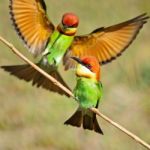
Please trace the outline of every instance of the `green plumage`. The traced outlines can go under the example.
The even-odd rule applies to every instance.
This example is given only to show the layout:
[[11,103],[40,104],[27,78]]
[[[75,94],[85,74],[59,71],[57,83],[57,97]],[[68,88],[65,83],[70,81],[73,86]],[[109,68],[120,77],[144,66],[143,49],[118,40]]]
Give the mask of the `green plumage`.
[[96,114],[90,111],[88,108],[95,107],[93,108],[98,108],[99,101],[102,95],[102,84],[99,82],[98,81],[87,78],[82,77],[78,77],[77,82],[77,84],[74,90],[74,93],[75,97],[79,104],[79,106],[75,113],[67,120],[66,120],[64,124],[79,127],[82,125],[84,129],[93,130],[98,133],[103,134],[103,132],[100,127],[96,118]]
[[56,30],[52,35],[50,39],[50,41],[45,50],[47,54],[46,57],[49,65],[51,65],[58,66],[58,65],[62,59],[62,58],[66,52],[67,50],[70,46],[73,40],[74,36],[69,36],[62,34]]
[[[70,46],[73,40],[74,36],[68,36],[60,33],[59,31],[55,30],[49,40],[49,42],[46,47],[40,62],[37,63],[37,65],[52,76],[67,88],[69,89],[68,85],[66,84],[61,76],[58,72],[57,69],[58,65],[60,62],[65,53]],[[34,85],[38,87],[42,87],[51,91],[57,92],[60,94],[64,94],[69,97],[71,97],[70,96],[54,84],[47,79],[41,74],[29,65],[27,63],[26,65],[22,65],[6,66],[2,66],[2,68],[9,72],[13,75],[19,78],[19,79],[23,79],[28,82],[31,81],[32,83],[32,85]]]
[[74,90],[74,94],[76,98],[76,99],[79,103],[82,108],[86,108],[86,109],[91,107],[95,107],[97,106],[102,95],[102,85],[101,83],[91,79],[82,77],[78,77],[77,82],[77,84]]

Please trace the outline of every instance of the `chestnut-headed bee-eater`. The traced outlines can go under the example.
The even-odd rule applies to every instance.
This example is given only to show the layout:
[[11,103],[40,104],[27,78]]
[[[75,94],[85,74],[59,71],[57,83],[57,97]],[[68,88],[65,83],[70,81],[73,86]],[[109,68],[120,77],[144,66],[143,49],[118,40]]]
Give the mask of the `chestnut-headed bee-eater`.
[[[100,64],[105,64],[111,61],[120,56],[123,51],[130,45],[137,35],[139,31],[146,22],[149,17],[145,13],[137,17],[119,24],[108,27],[102,27],[95,30],[89,34],[80,36],[75,36],[79,22],[78,18],[75,14],[71,13],[67,13],[63,15],[61,22],[55,27],[49,19],[48,19],[46,11],[46,5],[44,0],[10,0],[10,11],[11,19],[16,30],[19,36],[27,47],[29,51],[35,56],[41,56],[41,60],[36,64],[39,66],[62,83],[65,87],[69,88],[63,80],[57,71],[58,65],[62,59],[66,70],[70,68],[75,66],[75,62],[67,58],[72,57],[76,57],[80,58],[83,56],[88,55],[95,56],[98,60]],[[61,94],[67,94],[31,67],[26,64],[25,65],[3,66],[1,67],[7,71],[21,79],[23,79],[26,81],[32,81],[32,84],[38,87],[42,87]]]
[[102,85],[100,81],[100,66],[99,62],[95,57],[91,56],[86,56],[80,59],[76,57],[72,57],[78,64],[76,70],[77,82],[76,86],[74,90],[74,94],[75,98],[79,104],[79,106],[77,110],[65,123],[65,124],[74,126],[79,127],[82,125],[84,129],[94,130],[96,132],[103,134],[103,133],[100,127],[96,118],[96,114],[89,110],[90,107],[98,108],[99,102],[101,98],[102,94]]

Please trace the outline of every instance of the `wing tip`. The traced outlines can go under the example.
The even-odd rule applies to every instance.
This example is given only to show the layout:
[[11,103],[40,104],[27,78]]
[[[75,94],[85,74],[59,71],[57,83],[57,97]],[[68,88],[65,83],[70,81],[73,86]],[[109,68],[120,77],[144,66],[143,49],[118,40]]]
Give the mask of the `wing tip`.
[[129,19],[129,23],[133,23],[131,22],[136,23],[137,22],[138,24],[138,22],[143,24],[147,22],[147,21],[150,17],[150,16],[147,15],[147,13],[144,13],[140,15],[130,20]]
[[138,28],[137,29],[137,30],[132,38],[132,40],[127,44],[128,45],[124,47],[122,51],[119,52],[121,53],[119,53],[114,57],[113,57],[109,60],[103,61],[99,64],[104,65],[111,62],[117,58],[117,57],[121,56],[124,51],[129,47],[136,38],[142,28],[145,23],[147,23],[147,21],[150,17],[150,16],[147,15],[147,13],[144,13],[140,15],[130,20],[129,20],[131,24],[131,20],[133,22],[139,22],[140,24]]

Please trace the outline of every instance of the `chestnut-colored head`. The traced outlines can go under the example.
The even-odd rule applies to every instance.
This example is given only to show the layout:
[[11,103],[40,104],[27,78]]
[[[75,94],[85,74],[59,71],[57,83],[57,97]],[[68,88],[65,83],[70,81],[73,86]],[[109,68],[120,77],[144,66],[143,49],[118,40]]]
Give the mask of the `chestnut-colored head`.
[[77,66],[77,68],[76,72],[77,76],[79,76],[93,79],[99,81],[100,79],[100,65],[97,59],[95,58],[97,57],[90,56],[86,56],[82,58],[81,59],[74,57],[71,58],[73,59],[79,63]]
[[65,13],[62,18],[62,22],[61,23],[58,27],[58,30],[64,34],[67,35],[71,35],[69,36],[74,35],[76,34],[74,33],[76,33],[79,22],[79,18],[73,13]]
[[77,28],[79,23],[79,19],[78,18],[75,14],[71,13],[65,13],[62,18],[62,24],[67,27],[72,28],[70,27],[74,28]]

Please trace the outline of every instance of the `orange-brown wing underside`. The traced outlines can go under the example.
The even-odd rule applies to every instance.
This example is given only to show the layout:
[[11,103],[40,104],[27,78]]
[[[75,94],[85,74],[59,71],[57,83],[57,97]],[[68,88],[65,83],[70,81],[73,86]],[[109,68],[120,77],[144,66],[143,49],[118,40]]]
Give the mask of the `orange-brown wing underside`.
[[105,64],[111,61],[121,54],[132,42],[136,37],[136,36],[143,25],[149,17],[144,14],[142,14],[142,15],[122,23],[105,28],[101,28],[97,29],[90,34],[85,36],[79,36],[75,37],[75,39],[72,45],[66,54],[64,58],[64,61],[65,69],[67,69],[71,68],[75,66],[75,62],[71,59],[68,58],[73,56],[81,58],[86,55],[96,56],[100,63],[101,64]]
[[10,0],[10,12],[13,23],[18,34],[24,42],[25,44],[28,48],[31,53],[36,56],[37,55],[41,53],[44,49],[49,38],[54,29],[54,27],[52,23],[48,20],[46,13],[46,6],[44,2],[44,0]]

